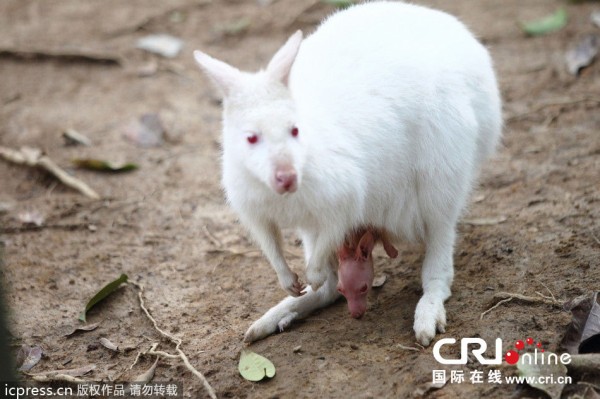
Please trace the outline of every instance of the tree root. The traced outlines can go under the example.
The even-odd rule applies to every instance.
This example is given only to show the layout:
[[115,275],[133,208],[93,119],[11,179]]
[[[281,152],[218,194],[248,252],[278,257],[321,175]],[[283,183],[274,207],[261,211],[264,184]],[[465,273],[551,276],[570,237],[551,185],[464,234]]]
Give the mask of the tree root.
[[[143,285],[133,282],[129,282],[139,289],[138,296],[141,308],[147,317],[152,323],[156,331],[163,337],[168,339],[175,345],[175,349],[178,355],[174,355],[161,351],[155,351],[159,343],[154,343],[146,354],[153,355],[170,359],[181,359],[188,370],[197,377],[199,378],[208,394],[213,399],[217,399],[215,392],[202,373],[192,366],[188,358],[180,348],[182,344],[182,340],[163,330],[159,327],[156,320],[151,315],[145,305],[145,302],[143,297],[144,289]],[[137,360],[139,356],[135,358]]]

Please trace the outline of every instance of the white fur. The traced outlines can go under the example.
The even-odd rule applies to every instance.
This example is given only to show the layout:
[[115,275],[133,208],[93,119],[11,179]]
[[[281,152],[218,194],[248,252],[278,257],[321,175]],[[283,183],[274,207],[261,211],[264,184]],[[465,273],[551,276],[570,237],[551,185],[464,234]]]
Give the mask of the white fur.
[[[423,296],[416,307],[414,328],[418,341],[427,346],[438,331],[443,331],[446,323],[444,301],[449,297],[453,273],[453,252],[456,225],[482,162],[493,152],[501,133],[501,103],[489,53],[460,22],[450,15],[424,7],[396,2],[374,2],[355,6],[333,15],[301,43],[301,33],[295,33],[274,57],[266,71],[247,74],[196,51],[196,60],[225,94],[223,126],[224,133],[223,182],[228,199],[277,272],[281,285],[293,296],[299,296],[303,287],[282,256],[280,227],[297,228],[303,240],[307,262],[306,277],[311,287],[304,296],[287,298],[253,324],[245,335],[248,341],[260,339],[336,299],[336,275],[332,270],[332,255],[352,228],[369,225],[387,229],[393,242],[403,238],[423,240],[427,246],[422,272]],[[280,195],[273,190],[273,172],[282,164],[293,166],[298,176],[297,192]],[[251,133],[259,135],[259,142],[251,146],[245,138]],[[293,126],[300,128],[298,138],[289,133]]]

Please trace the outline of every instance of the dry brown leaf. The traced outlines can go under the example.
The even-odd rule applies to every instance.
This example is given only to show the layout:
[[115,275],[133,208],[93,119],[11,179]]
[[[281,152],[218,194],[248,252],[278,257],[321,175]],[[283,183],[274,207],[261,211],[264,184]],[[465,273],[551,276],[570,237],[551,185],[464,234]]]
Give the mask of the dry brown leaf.
[[99,339],[100,344],[106,348],[113,351],[118,352],[119,350],[118,346],[116,345],[106,338],[103,337]]
[[568,328],[560,345],[570,354],[587,353],[596,353],[600,352],[600,315],[599,292],[594,293],[585,295],[575,298],[564,305],[565,309],[570,310],[572,314],[572,321]]
[[573,75],[578,75],[580,70],[590,65],[594,60],[600,50],[600,35],[596,34],[589,34],[582,38],[575,47],[567,51],[565,55],[568,71]]
[[123,135],[126,139],[141,147],[156,147],[162,145],[164,142],[165,130],[164,125],[159,114],[153,113],[145,113],[125,127]]
[[87,332],[95,330],[99,325],[101,323],[90,323],[92,324],[81,325],[77,326],[68,333],[64,335],[66,336],[64,337],[69,337],[79,332]]
[[27,371],[34,367],[41,359],[43,355],[43,350],[38,346],[33,346],[23,345],[20,350],[17,356],[17,362],[21,364],[19,367],[19,371]]
[[572,399],[600,399],[600,394],[593,388],[593,384],[586,382],[582,381],[575,383],[569,384],[565,386],[562,392],[562,397]]
[[525,362],[522,357],[517,364],[517,368],[520,375],[528,379],[526,383],[531,386],[540,390],[548,394],[552,399],[559,399],[565,384],[556,382],[551,383],[539,377],[552,375],[559,381],[567,375],[567,367],[561,363],[554,364],[547,359],[552,355],[556,355],[548,351],[543,353],[535,353],[535,362]]
[[133,382],[142,383],[147,383],[151,381],[154,376],[157,365],[159,358],[158,360],[158,356],[154,363],[148,370],[141,374],[137,376],[133,379]]

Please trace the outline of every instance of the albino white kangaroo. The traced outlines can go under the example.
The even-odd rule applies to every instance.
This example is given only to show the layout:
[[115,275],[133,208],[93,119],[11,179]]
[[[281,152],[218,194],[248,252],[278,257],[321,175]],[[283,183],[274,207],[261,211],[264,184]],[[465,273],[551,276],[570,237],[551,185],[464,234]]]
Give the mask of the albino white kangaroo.
[[[453,250],[457,222],[482,163],[493,151],[501,135],[501,102],[489,53],[457,19],[442,12],[411,4],[381,1],[353,6],[330,17],[311,35],[304,40],[298,30],[273,57],[266,69],[251,75],[196,50],[195,60],[223,93],[223,182],[229,203],[252,234],[277,273],[280,284],[290,295],[251,325],[244,339],[254,341],[288,326],[290,322],[334,301],[338,296],[334,253],[343,244],[346,234],[365,225],[384,229],[392,242],[420,239],[427,245],[422,271],[423,296],[416,306],[414,328],[418,341],[427,346],[438,331],[443,332],[446,324],[444,301],[450,296],[453,277]],[[302,238],[306,259],[306,291],[283,257],[280,227],[296,228]]]

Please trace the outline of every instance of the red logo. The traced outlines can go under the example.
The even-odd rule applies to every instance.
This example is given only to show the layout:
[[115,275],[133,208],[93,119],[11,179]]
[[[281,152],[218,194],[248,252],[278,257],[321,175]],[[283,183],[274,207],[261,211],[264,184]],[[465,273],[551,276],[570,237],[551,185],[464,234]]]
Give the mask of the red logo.
[[545,352],[544,351],[541,340],[536,343],[530,336],[524,341],[520,340],[516,341],[514,345],[517,351],[510,349],[512,350],[507,351],[504,357],[506,362],[512,365],[516,364],[519,360],[520,355],[518,351],[522,351],[526,348],[525,342],[527,343],[527,346],[532,346],[537,349],[540,349],[541,352]]

